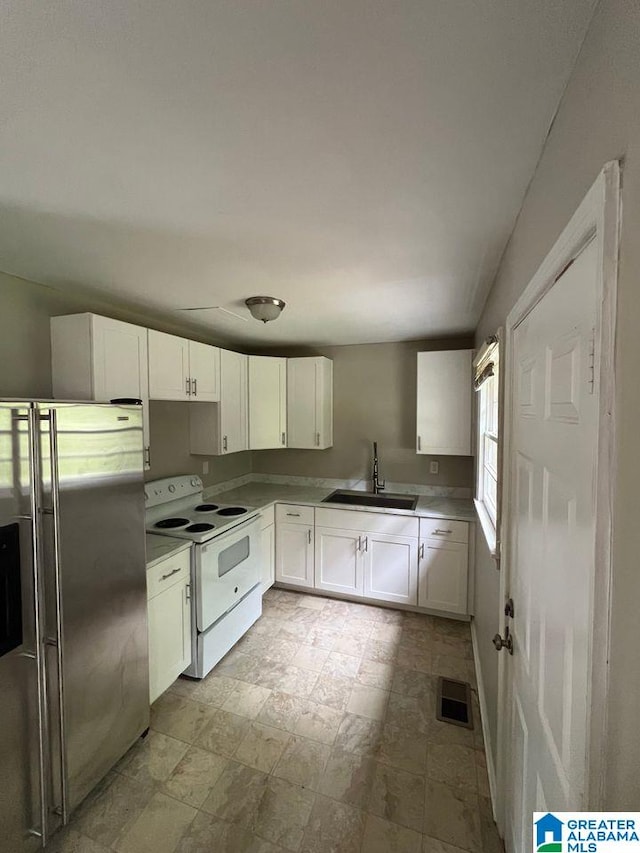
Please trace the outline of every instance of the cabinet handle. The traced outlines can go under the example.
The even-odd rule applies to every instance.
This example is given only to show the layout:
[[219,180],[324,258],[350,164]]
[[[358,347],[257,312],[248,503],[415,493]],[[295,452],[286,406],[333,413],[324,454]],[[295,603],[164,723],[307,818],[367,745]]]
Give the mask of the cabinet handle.
[[300,513],[297,513],[287,512],[286,515],[292,517],[300,517]]
[[227,451],[228,447],[228,442],[226,434],[223,438],[223,451]]
[[284,446],[286,443],[286,436],[285,432],[282,432],[281,437],[282,445]]
[[417,448],[420,453],[421,450],[421,436],[418,435],[417,438]]
[[419,559],[424,559],[425,553],[425,544],[421,543],[419,547]]
[[186,390],[186,394],[187,396],[191,396],[191,382],[189,377],[188,376],[185,380]]
[[185,601],[188,602],[191,600],[191,586],[192,585],[188,584],[185,587]]
[[180,572],[182,568],[177,568],[172,571],[168,573],[161,576],[161,580],[163,581]]
[[197,396],[197,378],[192,379],[192,389],[193,396]]
[[368,552],[368,536],[365,536],[364,539],[364,548],[365,552]]
[[320,433],[318,432],[316,432],[315,436],[316,442],[315,440],[316,446],[320,446]]
[[146,465],[150,468],[151,466],[151,461],[150,446],[148,446],[144,448],[144,460]]
[[433,531],[434,535],[448,535],[452,533],[452,530],[449,529],[447,530],[437,528]]
[[312,540],[312,533],[311,529],[308,529],[308,544],[311,544]]
[[358,542],[356,548],[357,551],[361,551],[362,549],[362,547],[361,536],[358,536]]

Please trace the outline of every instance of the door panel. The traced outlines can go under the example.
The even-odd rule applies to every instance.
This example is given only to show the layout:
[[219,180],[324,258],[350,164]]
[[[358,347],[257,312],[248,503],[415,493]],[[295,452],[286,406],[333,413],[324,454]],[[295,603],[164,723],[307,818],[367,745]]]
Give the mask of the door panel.
[[511,418],[512,436],[511,455],[505,470],[511,471],[514,500],[508,530],[511,553],[508,593],[516,605],[511,627],[515,654],[507,658],[510,719],[507,791],[507,850],[519,851],[530,833],[530,815],[541,800],[555,811],[584,810],[584,785],[589,677],[590,611],[594,569],[594,485],[597,438],[598,397],[591,368],[597,320],[596,287],[598,261],[596,240],[590,243],[514,331],[512,367],[516,392]]
[[[59,575],[63,622],[63,702],[69,811],[79,803],[149,725],[147,623],[141,416],[139,410],[112,406],[80,406],[55,404],[59,494]],[[48,633],[55,636],[55,590],[56,580],[53,515],[45,515],[43,570],[49,616]],[[42,469],[45,507],[54,505],[49,412],[47,408],[41,410]],[[57,675],[52,666],[52,709],[58,692]]]
[[33,536],[38,524],[30,518],[19,518],[31,515],[32,489],[28,426],[29,406],[0,403],[0,750],[3,784],[0,785],[0,850],[29,852],[39,848],[42,842],[31,831],[42,832],[43,805],[47,806],[47,792],[42,790],[43,780],[40,774],[39,732],[42,666],[41,651],[36,633],[33,549]]
[[421,552],[419,584],[419,606],[448,612],[463,614],[467,614],[468,549],[466,544],[432,539],[421,540]]
[[187,594],[188,585],[182,582],[173,586],[151,599],[148,604],[149,638],[150,702],[154,702],[191,663],[191,612]]
[[305,525],[292,523],[277,523],[276,528],[276,580],[295,585],[313,588],[314,584],[314,560],[313,529]]
[[260,356],[248,356],[249,384],[249,449],[258,449],[281,448],[286,446],[286,359]]
[[189,373],[189,340],[150,329],[148,333],[149,381],[149,399],[180,400],[190,399],[188,383]]
[[248,359],[246,355],[224,350],[221,350],[221,387],[220,418],[222,442],[222,453],[231,453],[248,449],[247,375],[247,367]]
[[418,539],[409,537],[386,536],[383,534],[365,534],[364,539],[364,593],[365,597],[409,605],[417,605],[418,571]]
[[316,588],[328,590],[353,596],[363,596],[363,565],[360,547],[361,536],[355,531],[316,527]]
[[220,400],[220,384],[219,380],[220,368],[220,350],[216,347],[190,340],[188,344],[189,352],[189,374],[191,381],[191,390],[194,400],[215,402]]

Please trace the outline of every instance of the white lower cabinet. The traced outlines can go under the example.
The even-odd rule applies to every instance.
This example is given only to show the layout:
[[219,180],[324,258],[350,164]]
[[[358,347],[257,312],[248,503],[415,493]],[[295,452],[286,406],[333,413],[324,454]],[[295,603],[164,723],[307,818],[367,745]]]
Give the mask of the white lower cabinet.
[[272,586],[275,580],[275,526],[274,511],[273,507],[270,507],[261,514],[260,523],[260,534],[261,562],[262,570],[261,577],[262,581],[261,586],[262,595]]
[[[466,541],[452,541],[441,536],[432,536],[420,539],[419,558],[419,587],[418,606],[425,608],[458,614],[468,614],[468,576],[469,568],[468,545]],[[458,522],[457,527],[464,527],[467,536],[468,525]]]
[[185,550],[158,563],[147,571],[150,698],[152,704],[191,663],[191,613],[190,590],[190,550]]
[[314,507],[289,505],[276,505],[276,541],[275,552],[276,556],[275,579],[283,583],[310,588],[314,588]]
[[356,531],[330,528],[317,527],[315,531],[315,588],[340,593],[354,597],[362,597],[364,585],[364,570],[361,547],[361,537]]
[[414,606],[418,603],[418,566],[417,539],[413,537],[371,533],[367,533],[364,539],[364,596],[368,598]]

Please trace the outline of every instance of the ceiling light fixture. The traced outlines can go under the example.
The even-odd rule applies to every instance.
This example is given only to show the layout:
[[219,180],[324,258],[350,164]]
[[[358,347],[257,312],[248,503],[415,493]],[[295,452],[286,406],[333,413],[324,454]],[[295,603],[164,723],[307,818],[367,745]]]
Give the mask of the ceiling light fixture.
[[278,298],[263,296],[255,296],[244,300],[252,316],[256,319],[265,323],[277,319],[285,306],[285,302]]

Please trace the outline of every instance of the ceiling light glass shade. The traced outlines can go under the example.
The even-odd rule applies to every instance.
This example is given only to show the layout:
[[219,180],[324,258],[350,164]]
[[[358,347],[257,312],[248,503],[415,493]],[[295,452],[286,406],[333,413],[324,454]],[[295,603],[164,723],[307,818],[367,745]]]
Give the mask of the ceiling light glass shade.
[[256,319],[265,323],[277,319],[285,306],[285,302],[278,298],[263,296],[257,296],[246,299],[245,303],[249,309],[252,316]]

